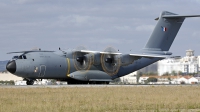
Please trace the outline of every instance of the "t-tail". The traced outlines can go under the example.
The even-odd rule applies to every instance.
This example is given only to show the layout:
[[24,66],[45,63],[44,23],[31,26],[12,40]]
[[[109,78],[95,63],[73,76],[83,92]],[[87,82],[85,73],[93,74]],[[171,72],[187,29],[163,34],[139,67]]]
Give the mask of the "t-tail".
[[160,17],[155,19],[156,20],[158,20],[157,25],[155,27],[153,32],[148,41],[143,50],[152,51],[168,51],[170,48],[181,26],[184,21],[185,18],[190,17],[200,17],[200,15],[178,15],[170,12],[164,11],[160,14]]

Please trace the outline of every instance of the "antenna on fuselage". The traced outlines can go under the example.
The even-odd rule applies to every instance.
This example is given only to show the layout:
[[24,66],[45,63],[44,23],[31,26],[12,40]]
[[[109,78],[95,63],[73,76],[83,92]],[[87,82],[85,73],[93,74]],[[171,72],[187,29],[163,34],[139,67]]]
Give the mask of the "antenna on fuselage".
[[62,50],[61,49],[59,46],[59,50],[63,52],[63,54],[67,54],[68,53]]

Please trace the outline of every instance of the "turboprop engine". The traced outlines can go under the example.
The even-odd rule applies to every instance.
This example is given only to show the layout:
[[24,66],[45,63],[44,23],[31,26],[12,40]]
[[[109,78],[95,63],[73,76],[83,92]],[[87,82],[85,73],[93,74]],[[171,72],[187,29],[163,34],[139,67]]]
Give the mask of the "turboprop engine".
[[110,47],[107,48],[103,51],[105,52],[101,54],[101,64],[103,69],[107,74],[112,75],[116,74],[118,71],[120,67],[120,62],[121,64],[120,60],[120,56],[114,48]]
[[78,70],[89,70],[91,66],[93,63],[93,54],[91,53],[83,53],[78,51],[81,50],[85,50],[85,48],[83,47],[78,47],[76,50],[76,52],[74,52],[73,57],[74,61],[74,65],[76,69],[76,70],[80,71]]

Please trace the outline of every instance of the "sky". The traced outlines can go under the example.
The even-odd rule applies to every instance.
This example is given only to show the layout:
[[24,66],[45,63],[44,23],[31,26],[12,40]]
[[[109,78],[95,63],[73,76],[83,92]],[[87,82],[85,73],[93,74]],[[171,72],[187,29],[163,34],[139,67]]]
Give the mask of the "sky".
[[[8,54],[6,52],[30,50],[34,48],[40,48],[43,50],[49,50],[58,51],[59,47],[64,50],[77,48],[79,46],[84,46],[89,50],[103,51],[106,47],[111,46],[123,53],[130,53],[136,51],[138,51],[144,47],[154,28],[157,22],[154,19],[158,17],[162,11],[169,11],[178,14],[186,15],[187,14],[200,14],[200,0],[0,0],[0,60],[10,60],[14,54]],[[172,54],[176,56],[185,56],[185,52],[187,49],[191,49],[195,50],[195,56],[200,55],[200,18],[187,18],[184,22],[175,39],[169,51],[174,53]]]

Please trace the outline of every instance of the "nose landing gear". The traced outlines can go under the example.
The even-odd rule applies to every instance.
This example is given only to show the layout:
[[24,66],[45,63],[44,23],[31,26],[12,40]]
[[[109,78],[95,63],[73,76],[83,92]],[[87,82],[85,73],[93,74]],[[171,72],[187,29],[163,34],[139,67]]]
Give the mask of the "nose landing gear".
[[25,77],[24,81],[25,80],[27,85],[33,85],[34,84],[34,80],[32,79],[26,79]]
[[34,84],[34,80],[29,80],[31,81],[27,81],[26,84],[29,85],[33,85]]

